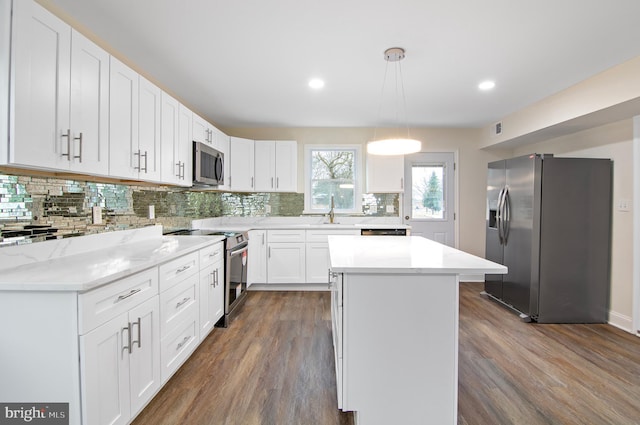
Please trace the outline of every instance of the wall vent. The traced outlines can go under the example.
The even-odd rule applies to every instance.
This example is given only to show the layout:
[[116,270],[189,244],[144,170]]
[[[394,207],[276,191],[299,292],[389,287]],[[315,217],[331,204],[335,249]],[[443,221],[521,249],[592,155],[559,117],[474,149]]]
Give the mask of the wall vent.
[[500,135],[502,132],[502,122],[497,122],[494,127],[494,135]]

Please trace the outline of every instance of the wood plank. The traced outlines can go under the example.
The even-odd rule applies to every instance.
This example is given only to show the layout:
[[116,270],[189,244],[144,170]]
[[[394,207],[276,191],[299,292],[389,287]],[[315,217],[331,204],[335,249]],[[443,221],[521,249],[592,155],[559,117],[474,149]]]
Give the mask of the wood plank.
[[[458,423],[462,425],[612,424],[613,425],[640,424],[640,339],[609,325],[559,325],[522,323],[516,315],[480,295],[484,285],[476,283],[462,283],[460,294],[459,405]],[[266,292],[250,291],[242,312],[229,328],[214,330],[193,355],[135,420],[134,424],[229,425],[353,425],[353,415],[337,410],[330,318],[329,292]]]

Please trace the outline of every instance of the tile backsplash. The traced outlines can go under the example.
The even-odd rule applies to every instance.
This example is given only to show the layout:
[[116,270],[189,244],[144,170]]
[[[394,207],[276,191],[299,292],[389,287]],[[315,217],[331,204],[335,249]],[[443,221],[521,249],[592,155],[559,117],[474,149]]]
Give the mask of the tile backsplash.
[[[123,184],[99,183],[55,178],[20,175],[0,174],[0,245],[36,242],[51,239],[126,229],[158,224],[170,229],[190,227],[191,220],[212,217],[230,216],[253,217],[278,216],[301,216],[304,205],[304,195],[299,193],[237,193],[202,191],[166,186],[142,186]],[[399,195],[395,194],[365,194],[363,198],[363,214],[370,216],[398,216]],[[94,224],[92,220],[92,209],[95,205],[101,207],[102,224]],[[149,220],[148,215],[150,205],[154,206],[155,218]],[[386,205],[394,205],[394,213],[386,213]]]

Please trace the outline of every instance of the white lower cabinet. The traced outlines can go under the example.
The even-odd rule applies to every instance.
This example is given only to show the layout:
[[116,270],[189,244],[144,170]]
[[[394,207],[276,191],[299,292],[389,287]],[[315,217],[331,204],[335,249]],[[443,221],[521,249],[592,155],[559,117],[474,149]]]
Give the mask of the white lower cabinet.
[[267,283],[267,230],[249,230],[249,257],[247,283],[247,287],[254,283]]
[[306,283],[328,283],[329,256],[328,239],[328,235],[358,235],[361,231],[354,229],[343,230],[341,229],[315,229],[306,231]]
[[224,247],[222,241],[210,247],[200,250],[200,263],[199,286],[200,305],[199,320],[199,339],[202,341],[211,331],[216,323],[224,314]]
[[268,230],[267,235],[268,244],[267,251],[267,283],[273,284],[286,283],[305,283],[305,255],[306,251],[305,242],[306,237],[305,230],[300,230],[294,229],[288,230],[281,229],[277,230]]
[[160,335],[161,345],[161,377],[164,384],[184,362],[198,345],[199,335],[199,304],[200,300],[199,291],[199,253],[195,252],[177,258],[159,266],[160,309],[161,323]]
[[[150,298],[80,336],[81,379],[83,391],[82,404],[83,424],[127,424],[153,396],[160,387],[160,354],[159,307],[157,291]],[[97,303],[98,307],[123,302],[140,292],[134,287],[140,282],[146,282],[150,279],[157,281],[157,268],[123,280],[133,283],[132,289],[115,295],[110,303]],[[95,308],[95,305],[81,303],[80,307]],[[100,287],[96,292],[105,289]]]

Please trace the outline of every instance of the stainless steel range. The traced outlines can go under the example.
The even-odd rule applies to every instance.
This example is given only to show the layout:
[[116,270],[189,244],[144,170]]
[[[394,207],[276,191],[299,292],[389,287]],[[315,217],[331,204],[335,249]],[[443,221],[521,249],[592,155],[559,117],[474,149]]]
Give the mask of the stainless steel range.
[[248,251],[248,232],[244,231],[225,231],[190,229],[182,229],[165,233],[167,235],[190,235],[207,236],[218,235],[225,236],[224,242],[225,246],[225,265],[224,269],[225,283],[225,303],[224,316],[216,323],[216,327],[227,327],[231,321],[239,311],[239,307],[244,303],[246,295],[247,283]]

